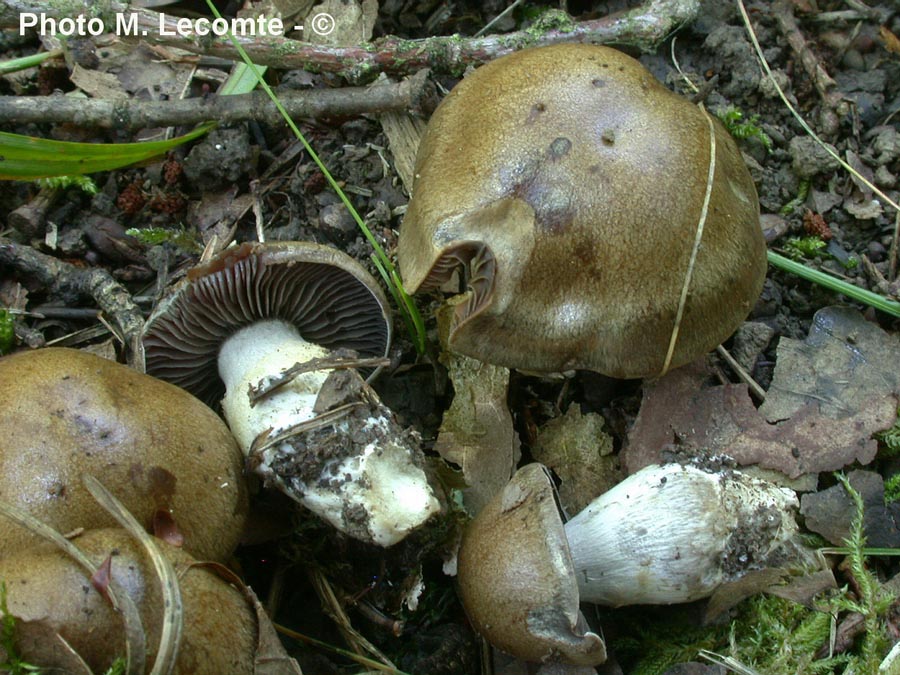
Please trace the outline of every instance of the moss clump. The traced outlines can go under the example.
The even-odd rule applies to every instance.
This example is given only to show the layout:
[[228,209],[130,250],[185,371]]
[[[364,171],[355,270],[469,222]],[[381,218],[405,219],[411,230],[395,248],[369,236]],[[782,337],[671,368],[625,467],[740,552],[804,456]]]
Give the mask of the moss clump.
[[762,129],[759,125],[759,115],[754,115],[747,119],[744,119],[744,113],[740,110],[732,106],[720,111],[715,114],[723,123],[731,135],[738,139],[745,139],[754,138],[758,139],[765,148],[767,152],[771,152],[773,148],[773,140]]

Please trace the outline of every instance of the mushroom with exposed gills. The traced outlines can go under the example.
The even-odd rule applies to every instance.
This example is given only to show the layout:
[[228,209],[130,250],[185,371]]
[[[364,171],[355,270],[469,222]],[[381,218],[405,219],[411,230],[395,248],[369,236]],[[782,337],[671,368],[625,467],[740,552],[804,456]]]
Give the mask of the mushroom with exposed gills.
[[385,546],[395,544],[440,509],[424,470],[424,459],[412,433],[404,430],[352,366],[377,365],[388,352],[392,330],[386,300],[373,278],[353,258],[331,248],[306,242],[278,242],[262,244],[246,243],[191,271],[183,284],[153,312],[145,327],[144,342],[148,373],[182,386],[214,405],[221,399],[223,414],[255,472],[343,532],[360,540]]
[[455,351],[492,364],[538,372],[589,369],[617,378],[651,377],[696,359],[728,337],[752,309],[765,278],[766,258],[755,185],[734,141],[720,123],[701,108],[665,88],[635,59],[605,46],[562,44],[519,51],[484,64],[456,85],[433,113],[418,150],[413,191],[398,240],[398,262],[407,290],[415,293],[440,287],[460,265],[464,268],[468,299],[458,305],[448,344]]
[[647,466],[605,492],[565,524],[557,507],[551,479],[542,464],[530,464],[518,470],[506,487],[471,521],[460,547],[458,569],[460,596],[474,627],[497,647],[521,659],[533,661],[557,660],[578,665],[601,664],[603,651],[589,646],[596,635],[576,631],[578,602],[591,602],[608,606],[682,603],[709,597],[720,586],[757,569],[812,562],[814,556],[802,546],[792,513],[798,505],[794,492],[726,467],[704,468],[696,464],[673,464]]

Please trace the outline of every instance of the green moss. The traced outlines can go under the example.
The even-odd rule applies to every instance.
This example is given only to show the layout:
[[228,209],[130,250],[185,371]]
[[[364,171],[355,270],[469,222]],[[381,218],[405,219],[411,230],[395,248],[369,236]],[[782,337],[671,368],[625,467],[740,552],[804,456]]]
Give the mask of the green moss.
[[540,38],[546,33],[554,30],[562,32],[571,32],[575,27],[575,22],[570,15],[564,11],[556,9],[548,9],[539,16],[530,27],[526,28],[524,32],[534,39]]
[[786,216],[792,213],[804,203],[807,198],[810,187],[810,183],[809,179],[802,179],[799,184],[797,196],[782,207],[779,212],[781,216]]
[[816,257],[826,246],[826,242],[817,236],[807,236],[805,237],[793,237],[788,239],[784,245],[784,251],[786,256],[793,260],[801,261],[803,259]]
[[700,650],[711,649],[727,640],[727,626],[699,626],[690,607],[682,605],[663,608],[645,607],[632,607],[616,610],[610,620],[619,627],[619,636],[610,640],[610,645],[628,675],[660,675],[676,664],[697,660]]
[[17,619],[9,611],[7,605],[7,591],[5,581],[0,581],[0,621],[0,647],[5,651],[6,661],[0,664],[0,670],[11,675],[28,675],[40,672],[39,668],[26,662],[19,657],[16,642],[16,629]]
[[773,144],[772,140],[762,129],[759,125],[759,115],[754,115],[745,120],[743,111],[731,106],[716,112],[716,116],[722,121],[726,128],[733,137],[740,139],[757,138],[765,148],[767,152],[771,152],[773,148]]
[[5,309],[0,309],[0,356],[10,352],[15,344],[14,321],[11,313]]
[[880,442],[879,456],[883,458],[894,457],[900,454],[900,409],[897,410],[898,416],[892,427],[875,435],[876,440]]
[[794,602],[773,596],[759,595],[743,603],[740,615],[731,625],[729,638],[730,656],[740,662],[763,673],[808,673],[831,672],[848,661],[849,657],[842,656],[816,660],[815,654],[824,645],[828,644],[832,619],[830,612],[810,609]]
[[189,253],[196,253],[202,251],[202,246],[196,232],[180,228],[147,227],[149,228],[130,228],[126,230],[126,234],[135,238],[142,243],[149,246],[171,243],[183,251]]
[[34,181],[42,188],[47,188],[66,189],[70,187],[76,187],[89,195],[97,195],[98,189],[95,183],[90,177],[82,175],[65,175],[63,176],[57,176],[41,178]]
[[104,675],[124,675],[128,672],[127,667],[127,662],[125,658],[121,657],[117,658]]
[[292,39],[283,39],[273,44],[273,54],[279,57],[292,55],[298,52],[302,44],[300,41]]

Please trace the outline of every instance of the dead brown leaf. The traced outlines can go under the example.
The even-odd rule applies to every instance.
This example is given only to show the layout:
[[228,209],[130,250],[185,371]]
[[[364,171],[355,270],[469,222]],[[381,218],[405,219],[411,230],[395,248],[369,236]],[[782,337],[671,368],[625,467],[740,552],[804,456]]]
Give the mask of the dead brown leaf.
[[[434,448],[443,459],[459,466],[468,487],[462,490],[465,508],[473,515],[479,511],[495,493],[508,482],[520,457],[519,441],[507,403],[509,376],[508,369],[488,364],[445,350],[440,357],[447,369],[455,391],[451,407],[445,412]],[[450,299],[438,313],[439,333],[446,335],[455,303],[465,296]]]
[[603,417],[595,413],[582,414],[578,405],[573,403],[565,414],[549,421],[541,427],[532,449],[534,459],[551,468],[560,477],[559,500],[568,514],[576,514],[586,507],[592,500],[620,481],[623,477],[617,458],[613,456],[613,440],[605,431]]
[[879,35],[883,43],[886,50],[895,54],[900,54],[900,38],[899,38],[885,26],[881,26],[879,30]]
[[303,40],[315,44],[337,46],[363,44],[371,39],[378,12],[378,0],[324,0],[311,8],[304,23]]
[[874,323],[868,321],[856,310],[845,307],[829,307],[818,311],[814,316],[809,334],[805,340],[781,339],[777,352],[777,364],[766,400],[759,410],[771,423],[786,419],[809,404],[827,417],[848,422],[873,399],[896,398],[900,392],[900,337],[887,333]]
[[843,308],[826,308],[817,313],[809,337],[804,341],[781,339],[775,374],[764,405],[756,411],[744,384],[708,386],[704,363],[697,363],[677,370],[655,381],[646,383],[642,407],[629,437],[624,460],[629,473],[661,460],[663,451],[675,445],[729,455],[742,465],[757,464],[795,478],[803,474],[837,470],[853,462],[866,464],[874,458],[877,446],[871,435],[891,426],[897,415],[898,376],[895,365],[900,359],[899,340],[864,320],[856,311]]
[[[849,473],[847,477],[851,485],[863,501],[863,523],[867,546],[878,548],[897,548],[900,544],[900,505],[895,502],[885,503],[884,481],[881,475],[872,471],[857,470]],[[842,546],[851,534],[852,522],[856,515],[855,505],[843,484],[837,484],[826,489],[802,495],[800,513],[804,516],[807,529],[817,533],[833,545]]]

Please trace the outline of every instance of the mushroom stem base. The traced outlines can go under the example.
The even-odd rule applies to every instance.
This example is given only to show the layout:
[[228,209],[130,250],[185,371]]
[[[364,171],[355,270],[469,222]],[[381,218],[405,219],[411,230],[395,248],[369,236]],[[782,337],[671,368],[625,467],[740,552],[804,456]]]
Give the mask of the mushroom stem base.
[[257,474],[343,532],[360,540],[384,546],[396,544],[440,509],[423,469],[424,462],[415,432],[404,430],[355,371],[335,371],[324,385],[344,392],[348,395],[336,405],[315,418],[281,434],[269,441],[264,439],[251,451],[250,462]]

